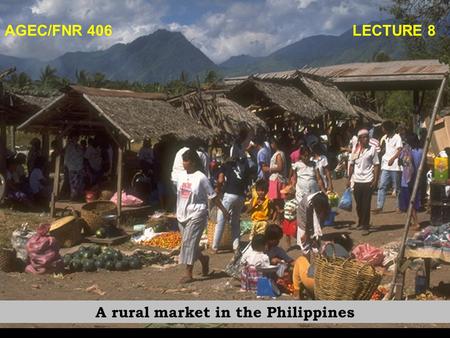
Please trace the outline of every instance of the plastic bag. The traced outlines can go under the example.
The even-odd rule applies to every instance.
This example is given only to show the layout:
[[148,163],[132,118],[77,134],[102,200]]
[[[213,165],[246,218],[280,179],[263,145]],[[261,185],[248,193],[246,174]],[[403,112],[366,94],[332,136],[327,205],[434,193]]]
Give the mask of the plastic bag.
[[26,246],[28,254],[31,263],[26,267],[25,271],[30,273],[37,274],[60,272],[64,270],[64,263],[59,253],[59,246],[55,238],[49,235],[50,224],[43,224],[38,227],[36,234],[31,237]]
[[[144,202],[140,199],[139,198],[132,195],[130,195],[124,192],[122,192],[122,198],[121,205],[124,207],[134,207],[141,206]],[[115,203],[117,206],[117,193],[115,193],[111,199],[110,201]]]
[[347,188],[343,194],[338,207],[343,210],[345,210],[351,212],[352,210],[352,192],[350,188]]
[[358,261],[364,262],[370,264],[374,266],[382,266],[384,258],[385,257],[382,249],[377,248],[369,245],[370,244],[364,243],[366,244],[361,244],[356,246],[352,251],[352,253]]
[[28,263],[28,254],[27,250],[26,245],[28,241],[36,232],[28,229],[28,224],[26,223],[21,225],[21,227],[15,230],[12,234],[11,239],[11,243],[17,254],[17,258],[24,262],[24,263]]

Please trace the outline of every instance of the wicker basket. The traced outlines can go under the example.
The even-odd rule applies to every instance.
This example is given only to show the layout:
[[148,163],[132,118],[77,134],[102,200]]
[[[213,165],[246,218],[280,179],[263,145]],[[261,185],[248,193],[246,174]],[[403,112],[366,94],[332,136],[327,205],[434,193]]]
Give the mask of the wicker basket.
[[374,291],[376,290],[381,280],[382,276],[378,274],[372,266],[353,259],[347,259],[336,257],[330,258],[319,256],[315,258],[315,287],[314,291],[316,300],[369,300]]
[[[231,226],[229,223],[225,223],[224,230],[221,240],[219,244],[218,250],[232,250],[233,248],[233,244]],[[212,247],[213,245],[216,223],[215,221],[210,220],[208,223],[207,231],[208,243],[209,247]]]
[[15,253],[14,249],[12,249],[0,248],[0,270],[4,272],[11,272],[14,268],[14,264],[16,256]]
[[68,248],[80,243],[83,237],[82,234],[82,225],[79,218],[72,216],[68,216],[61,218],[51,224],[50,233],[57,241],[60,247],[64,247]]
[[117,213],[117,209],[116,204],[110,201],[96,201],[84,204],[81,209],[81,217],[86,223],[90,231],[93,233],[105,223],[103,216],[109,215]]

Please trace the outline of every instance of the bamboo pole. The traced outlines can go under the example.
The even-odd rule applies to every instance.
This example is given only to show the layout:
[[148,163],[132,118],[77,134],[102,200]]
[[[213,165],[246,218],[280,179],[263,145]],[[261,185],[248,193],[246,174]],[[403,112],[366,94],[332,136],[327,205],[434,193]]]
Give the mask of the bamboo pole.
[[395,269],[387,298],[391,299],[395,288],[395,299],[400,301],[403,291],[404,277],[405,271],[399,271],[404,262],[405,247],[412,216],[412,210],[414,203],[417,194],[421,176],[427,160],[427,155],[433,133],[434,126],[438,110],[448,78],[448,74],[446,74],[441,83],[437,97],[434,105],[425,143],[420,164],[415,180],[414,185],[409,204],[400,250],[396,260]]
[[61,140],[58,140],[58,145],[56,151],[58,152],[57,155],[55,163],[54,177],[53,186],[53,190],[50,203],[51,217],[54,218],[56,213],[55,212],[55,205],[57,197],[58,197],[59,189],[60,174],[61,168],[61,151],[62,147],[61,144]]
[[122,190],[123,168],[123,149],[121,145],[119,145],[118,148],[117,170],[117,221],[117,225],[119,228],[122,209]]

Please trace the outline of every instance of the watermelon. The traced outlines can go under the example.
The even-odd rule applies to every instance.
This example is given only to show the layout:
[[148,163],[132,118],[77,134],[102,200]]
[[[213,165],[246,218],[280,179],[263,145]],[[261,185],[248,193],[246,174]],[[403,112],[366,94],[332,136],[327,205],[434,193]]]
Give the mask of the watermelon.
[[105,269],[110,271],[114,271],[115,269],[115,265],[114,261],[110,260],[109,260],[105,262]]
[[83,265],[79,259],[73,258],[70,264],[71,271],[77,272],[82,270]]
[[96,246],[93,246],[93,254],[98,256],[99,255],[102,253],[102,247],[98,245],[94,245]]
[[105,268],[105,263],[107,262],[103,259],[105,258],[97,258],[95,261],[95,267],[96,265],[97,269],[101,269]]
[[83,271],[88,272],[93,272],[97,270],[94,260],[90,259],[85,259],[83,263]]
[[118,261],[122,260],[123,257],[121,252],[119,251],[114,251],[113,255],[114,259]]
[[92,250],[88,250],[84,251],[84,252],[82,256],[85,259],[89,259],[93,257],[93,255],[91,251]]
[[106,231],[106,229],[102,227],[102,228],[97,229],[96,233],[95,234],[97,238],[105,238],[107,234]]
[[129,260],[128,258],[123,258],[121,262],[122,262],[122,271],[126,271],[129,270],[130,267]]
[[140,269],[142,267],[140,259],[137,257],[132,257],[129,262],[130,268],[131,269]]
[[68,254],[66,254],[63,258],[65,268],[66,267],[70,266],[70,264],[73,258],[72,255]]
[[115,270],[119,271],[123,271],[124,269],[124,265],[123,261],[116,261],[115,264]]

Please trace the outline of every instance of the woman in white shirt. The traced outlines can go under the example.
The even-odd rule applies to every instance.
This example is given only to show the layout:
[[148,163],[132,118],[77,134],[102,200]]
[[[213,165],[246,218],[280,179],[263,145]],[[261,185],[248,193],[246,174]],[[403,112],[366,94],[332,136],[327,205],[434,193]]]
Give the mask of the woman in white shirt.
[[315,144],[312,149],[313,153],[313,161],[314,161],[322,179],[324,186],[327,191],[334,191],[332,179],[331,172],[329,169],[329,165],[327,157],[323,155],[322,150],[320,144]]
[[211,200],[222,211],[227,223],[230,216],[228,212],[224,207],[205,174],[201,172],[202,166],[202,162],[195,150],[189,149],[182,154],[183,166],[185,170],[178,175],[177,180],[177,218],[182,236],[182,241],[179,259],[179,264],[186,264],[186,275],[180,281],[180,283],[189,283],[193,281],[193,268],[194,262],[198,259],[202,263],[202,275],[208,275],[209,271],[209,257],[204,255],[200,251],[199,244],[200,240],[208,221],[208,200]]

